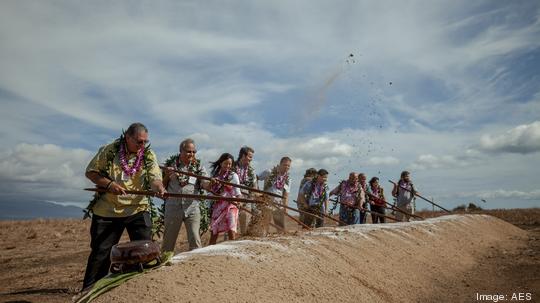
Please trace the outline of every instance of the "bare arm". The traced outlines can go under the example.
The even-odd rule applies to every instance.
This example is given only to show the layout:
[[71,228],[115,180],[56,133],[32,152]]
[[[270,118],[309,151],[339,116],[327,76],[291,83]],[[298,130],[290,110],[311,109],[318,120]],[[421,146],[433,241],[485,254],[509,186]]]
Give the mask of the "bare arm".
[[335,187],[332,191],[331,190],[329,194],[330,196],[334,195],[337,195],[339,193],[341,186],[342,183],[339,184],[339,185]]
[[398,190],[397,185],[394,184],[392,192],[392,196],[395,197],[397,197],[398,193]]

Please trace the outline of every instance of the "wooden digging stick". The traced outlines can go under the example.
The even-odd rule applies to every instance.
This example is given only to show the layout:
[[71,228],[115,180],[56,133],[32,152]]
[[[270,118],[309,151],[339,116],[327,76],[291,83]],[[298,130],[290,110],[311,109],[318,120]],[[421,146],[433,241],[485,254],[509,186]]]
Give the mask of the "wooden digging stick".
[[366,193],[371,199],[378,200],[383,202],[387,205],[389,205],[395,210],[399,212],[408,216],[414,217],[418,219],[424,220],[424,218],[420,216],[409,213],[396,206],[392,205],[384,200],[378,197],[377,197],[370,193],[366,192]]
[[395,218],[388,216],[385,215],[381,213],[365,209],[364,208],[352,205],[349,205],[342,202],[340,202],[336,200],[330,200],[330,201],[339,203],[340,204],[345,206],[350,207],[364,211],[370,213],[375,214],[379,216],[387,218],[391,220],[399,222],[399,220]]
[[[333,218],[332,216],[328,215],[323,212],[321,212],[320,215],[327,218],[331,219],[331,220],[336,222],[340,224],[347,225],[346,223],[338,219]],[[311,216],[322,219],[321,217],[312,213],[307,212],[303,212]],[[295,200],[294,200],[292,201],[298,204],[299,203]]]
[[[246,190],[250,191],[264,194],[272,196],[279,198],[283,198],[283,196],[274,193],[268,192],[250,187],[243,185],[233,183],[217,179],[188,172],[177,170],[173,170],[177,173],[193,177],[204,180],[210,181],[214,180],[224,184]],[[167,167],[161,166],[160,167],[161,169],[165,169]]]
[[388,181],[396,186],[400,186],[398,187],[412,193],[414,195],[441,209],[447,212],[447,213],[451,213],[450,211],[446,209],[434,202],[404,187],[399,185],[396,183],[390,180],[388,180]]
[[[255,214],[251,211],[235,202],[231,202],[233,201],[229,202],[231,203],[238,207],[239,209],[244,211],[252,215],[253,216],[255,216]],[[268,222],[270,225],[277,229],[282,231],[282,232],[286,233],[286,230],[283,228],[271,222]]]

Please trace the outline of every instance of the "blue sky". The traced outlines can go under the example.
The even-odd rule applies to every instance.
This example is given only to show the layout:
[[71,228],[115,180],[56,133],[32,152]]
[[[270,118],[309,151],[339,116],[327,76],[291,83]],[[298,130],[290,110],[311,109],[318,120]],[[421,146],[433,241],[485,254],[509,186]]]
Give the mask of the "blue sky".
[[540,206],[538,174],[540,156],[540,4],[536,1],[274,1],[260,2],[134,1],[100,2],[68,1],[1,1],[0,6],[0,116],[2,143],[0,147],[0,199],[14,201],[27,198],[84,205],[90,196],[79,189],[89,185],[83,174],[87,163],[99,146],[111,141],[132,122],[139,121],[149,126],[151,142],[161,161],[176,151],[179,141],[188,136],[197,140],[203,162],[215,160],[222,151],[235,154],[244,143],[255,148],[256,170],[271,168],[284,154],[293,157],[292,175],[296,185],[306,167],[325,168],[331,172],[330,185],[334,185],[350,171],[360,171],[381,178],[388,192],[391,188],[385,180],[397,178],[402,170],[410,170],[419,190],[447,207],[487,199],[487,208]]

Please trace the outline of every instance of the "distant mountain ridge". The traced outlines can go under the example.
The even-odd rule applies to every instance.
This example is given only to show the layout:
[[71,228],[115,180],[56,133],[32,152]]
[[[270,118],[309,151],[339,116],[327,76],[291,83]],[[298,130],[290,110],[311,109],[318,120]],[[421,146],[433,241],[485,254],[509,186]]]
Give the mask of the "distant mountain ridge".
[[49,202],[32,200],[17,200],[7,201],[3,199],[0,199],[0,220],[23,220],[39,218],[83,218],[83,209],[76,206],[64,206]]

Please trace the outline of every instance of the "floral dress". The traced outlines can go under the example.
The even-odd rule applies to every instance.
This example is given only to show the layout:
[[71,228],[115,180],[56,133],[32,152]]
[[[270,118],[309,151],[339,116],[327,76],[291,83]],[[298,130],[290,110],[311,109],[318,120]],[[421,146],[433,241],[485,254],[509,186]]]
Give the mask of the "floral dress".
[[[211,226],[212,234],[215,235],[225,232],[232,231],[236,232],[238,223],[238,207],[234,204],[223,200],[219,200],[213,204],[212,211]],[[242,195],[239,188],[219,183],[212,188],[213,193],[223,197],[238,197]],[[219,175],[215,178],[235,184],[239,184],[239,180],[238,176],[235,172],[229,171],[224,174]]]

